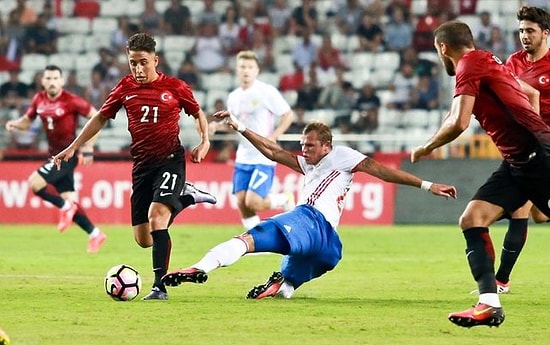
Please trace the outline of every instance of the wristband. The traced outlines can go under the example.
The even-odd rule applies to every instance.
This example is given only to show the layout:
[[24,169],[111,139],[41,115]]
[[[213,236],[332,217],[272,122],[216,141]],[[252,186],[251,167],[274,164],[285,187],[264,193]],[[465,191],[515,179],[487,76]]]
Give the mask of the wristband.
[[232,114],[230,114],[230,118],[233,123],[237,126],[236,130],[241,133],[245,131],[246,130],[246,126],[239,120],[238,120],[236,116]]
[[83,152],[82,155],[84,157],[93,157],[93,152]]
[[422,181],[420,188],[425,191],[430,192],[431,187],[433,184],[432,182],[428,181]]

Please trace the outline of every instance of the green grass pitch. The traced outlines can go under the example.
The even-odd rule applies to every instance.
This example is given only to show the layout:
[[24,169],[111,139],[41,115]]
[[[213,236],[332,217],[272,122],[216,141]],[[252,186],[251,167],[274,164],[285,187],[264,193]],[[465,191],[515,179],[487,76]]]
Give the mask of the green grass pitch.
[[[111,266],[121,263],[131,264],[142,273],[145,291],[149,289],[152,279],[149,249],[141,249],[134,243],[130,226],[102,226],[109,238],[99,254],[87,254],[85,234],[73,225],[65,234],[58,233],[54,225],[1,225],[0,229],[0,325],[10,336],[12,345],[50,345],[79,344],[83,345],[234,344],[342,345],[346,344],[399,345],[485,344],[532,345],[549,343],[550,290],[548,245],[550,233],[547,225],[532,225],[526,247],[512,276],[512,292],[501,297],[507,319],[500,328],[479,327],[470,329],[459,328],[446,320],[449,312],[465,309],[477,301],[477,296],[468,293],[476,287],[471,277],[464,253],[464,240],[457,226],[441,226],[341,227],[340,231],[344,246],[344,258],[336,269],[298,289],[293,299],[246,300],[244,296],[251,287],[264,282],[271,273],[279,268],[280,255],[246,256],[233,266],[213,271],[204,285],[185,284],[176,288],[169,288],[170,299],[166,301],[142,301],[138,299],[130,302],[114,302],[103,291],[103,277]],[[212,246],[242,231],[238,226],[178,226],[171,228],[173,245],[171,269],[193,264]],[[499,253],[505,224],[500,224],[490,230]]]

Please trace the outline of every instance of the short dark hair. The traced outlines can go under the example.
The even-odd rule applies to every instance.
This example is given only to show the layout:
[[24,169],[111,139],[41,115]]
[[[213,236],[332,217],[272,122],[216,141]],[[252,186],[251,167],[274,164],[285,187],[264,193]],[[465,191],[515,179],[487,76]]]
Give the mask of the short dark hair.
[[156,42],[153,37],[146,33],[136,33],[129,38],[127,42],[127,51],[144,51],[150,53],[155,53],[156,46]]
[[449,21],[442,24],[434,31],[434,35],[436,42],[441,43],[445,43],[450,47],[454,49],[467,48],[474,48],[474,39],[471,31],[468,25],[463,22],[456,20],[452,20],[454,21]]
[[44,71],[59,71],[60,75],[63,75],[62,70],[59,66],[51,64],[49,65],[47,65],[44,69]]
[[534,7],[523,6],[518,10],[516,18],[520,21],[526,20],[532,22],[537,23],[542,30],[550,30],[550,14],[542,8]]
[[310,132],[315,131],[319,140],[322,144],[328,143],[332,145],[332,135],[330,127],[325,123],[321,121],[317,121],[316,120],[309,122],[305,127],[303,131],[304,136]]

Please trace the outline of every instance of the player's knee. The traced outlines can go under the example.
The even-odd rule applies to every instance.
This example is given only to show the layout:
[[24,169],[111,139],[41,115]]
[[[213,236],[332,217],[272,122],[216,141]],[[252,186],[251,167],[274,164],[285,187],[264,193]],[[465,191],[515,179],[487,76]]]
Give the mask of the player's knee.
[[137,237],[137,235],[134,239],[139,246],[143,248],[148,248],[152,246],[153,244],[152,238],[145,238]]

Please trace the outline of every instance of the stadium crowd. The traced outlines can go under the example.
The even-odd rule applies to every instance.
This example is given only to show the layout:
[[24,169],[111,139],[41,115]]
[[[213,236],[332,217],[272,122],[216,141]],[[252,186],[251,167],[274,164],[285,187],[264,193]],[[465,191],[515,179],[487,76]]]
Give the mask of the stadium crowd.
[[[27,131],[8,135],[4,130],[4,123],[23,114],[32,97],[41,87],[41,72],[46,64],[56,64],[65,68],[66,89],[83,97],[98,109],[116,80],[129,72],[125,55],[126,39],[134,33],[142,31],[154,35],[159,43],[160,71],[187,81],[207,114],[223,108],[229,90],[235,87],[234,68],[236,52],[247,49],[255,51],[261,62],[261,80],[277,85],[298,116],[287,133],[300,133],[309,119],[321,119],[331,125],[335,134],[357,134],[348,144],[365,153],[410,149],[406,141],[391,143],[392,147],[371,138],[386,134],[402,138],[413,134],[423,138],[439,125],[443,110],[438,98],[450,87],[440,82],[439,63],[433,45],[432,30],[448,19],[459,18],[471,25],[478,47],[489,50],[504,59],[513,51],[518,50],[515,13],[522,4],[544,7],[548,5],[545,0],[508,1],[508,12],[490,12],[482,7],[494,0],[187,0],[134,0],[130,1],[66,0],[8,0],[2,10],[0,22],[0,149],[43,149],[45,141],[38,122]],[[105,129],[97,143],[99,151],[119,151],[127,147],[129,137],[123,120],[122,125]],[[219,162],[230,159],[235,147],[223,135],[219,141],[213,140]],[[289,140],[287,148],[296,149],[295,143]],[[182,136],[195,132],[184,128]]]

